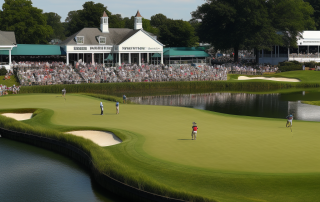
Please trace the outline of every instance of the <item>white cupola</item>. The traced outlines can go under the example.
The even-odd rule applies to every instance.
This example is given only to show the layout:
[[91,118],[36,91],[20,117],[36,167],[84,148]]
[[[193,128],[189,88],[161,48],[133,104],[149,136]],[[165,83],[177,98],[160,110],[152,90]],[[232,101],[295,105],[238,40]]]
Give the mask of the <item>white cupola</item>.
[[104,10],[103,17],[102,15],[101,20],[100,29],[102,33],[109,33],[108,17],[105,11]]
[[138,30],[143,29],[142,22],[142,17],[138,9],[136,16],[135,15],[134,26],[134,30]]

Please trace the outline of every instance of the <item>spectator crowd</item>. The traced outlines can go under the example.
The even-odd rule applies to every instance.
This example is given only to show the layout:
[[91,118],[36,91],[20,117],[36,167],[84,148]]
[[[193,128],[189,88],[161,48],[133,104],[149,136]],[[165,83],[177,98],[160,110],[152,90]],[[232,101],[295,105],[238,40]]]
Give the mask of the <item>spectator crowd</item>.
[[42,85],[65,84],[94,83],[100,83],[105,82],[109,83],[118,82],[152,82],[175,81],[204,81],[227,80],[227,68],[224,66],[216,65],[212,66],[206,65],[199,65],[197,66],[188,64],[188,65],[169,66],[163,65],[153,65],[143,64],[142,66],[127,64],[123,64],[117,67],[105,67],[101,64],[87,64],[80,61],[73,66],[64,64],[63,62],[55,62],[51,63],[45,62],[41,63],[25,62],[14,63],[13,66],[16,72],[21,85],[25,86],[30,85]]

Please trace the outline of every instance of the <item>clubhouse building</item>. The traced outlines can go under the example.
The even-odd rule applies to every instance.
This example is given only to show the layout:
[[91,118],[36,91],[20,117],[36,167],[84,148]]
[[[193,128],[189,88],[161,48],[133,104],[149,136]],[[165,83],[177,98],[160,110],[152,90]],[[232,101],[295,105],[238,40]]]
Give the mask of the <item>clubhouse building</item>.
[[319,52],[320,42],[320,31],[305,31],[300,35],[302,36],[297,39],[298,48],[287,48],[279,46],[273,46],[270,51],[266,50],[261,50],[259,56],[259,63],[268,63],[273,65],[277,65],[279,62],[288,61],[292,61],[307,62],[311,61],[320,62],[320,56]]
[[159,63],[163,64],[163,45],[158,41],[156,36],[142,29],[142,17],[139,11],[138,11],[134,19],[134,29],[122,28],[109,28],[108,17],[104,11],[101,21],[100,28],[84,28],[71,36],[60,44],[61,47],[66,54],[66,63],[73,63],[81,59],[87,63],[98,63],[102,64],[109,63],[121,65],[123,63],[135,63],[139,65],[143,63],[150,63],[153,58],[152,58],[155,54],[160,56],[158,62]]

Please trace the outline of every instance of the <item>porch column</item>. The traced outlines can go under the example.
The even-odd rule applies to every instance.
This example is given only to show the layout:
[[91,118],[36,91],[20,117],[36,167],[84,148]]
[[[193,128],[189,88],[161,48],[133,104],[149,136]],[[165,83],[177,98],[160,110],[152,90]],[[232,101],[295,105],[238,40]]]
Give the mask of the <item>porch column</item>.
[[77,53],[77,63],[79,60],[79,53]]
[[94,58],[94,53],[92,53],[92,64],[94,64],[95,63]]
[[69,54],[70,53],[66,52],[66,63],[68,66],[69,62]]
[[161,52],[161,64],[163,64],[163,52]]
[[319,57],[319,45],[318,47],[318,59]]
[[139,53],[139,60],[138,63],[140,67],[141,65],[141,53]]
[[9,65],[11,65],[11,48],[9,51]]
[[118,53],[119,60],[118,61],[119,66],[121,66],[121,53]]
[[149,63],[149,53],[147,53],[147,63]]
[[103,55],[102,59],[103,57],[103,67],[105,63],[105,61],[104,54],[106,53],[101,54]]
[[128,63],[131,64],[131,53],[128,53]]
[[307,56],[309,59],[309,46],[306,47],[308,47],[307,52]]

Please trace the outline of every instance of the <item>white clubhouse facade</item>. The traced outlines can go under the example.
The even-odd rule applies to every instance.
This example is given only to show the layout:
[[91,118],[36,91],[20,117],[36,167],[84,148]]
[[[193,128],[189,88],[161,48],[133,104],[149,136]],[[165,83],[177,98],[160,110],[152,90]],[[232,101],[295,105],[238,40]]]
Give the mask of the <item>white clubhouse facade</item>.
[[121,65],[122,64],[134,64],[140,65],[143,63],[150,63],[153,58],[151,57],[156,54],[161,56],[157,62],[163,65],[163,44],[160,43],[154,35],[142,29],[142,17],[138,11],[135,17],[134,24],[134,29],[122,28],[109,28],[108,17],[105,11],[101,19],[100,28],[84,28],[59,44],[66,53],[66,64],[73,63],[81,59],[87,63],[97,63],[102,64],[109,63]]
[[298,48],[287,48],[279,46],[273,46],[270,51],[265,50],[261,50],[259,56],[260,56],[259,61],[259,63],[262,63],[276,65],[280,62],[287,61],[309,62],[311,61],[320,62],[320,31],[304,31],[301,33],[301,37],[297,37],[297,42]]

